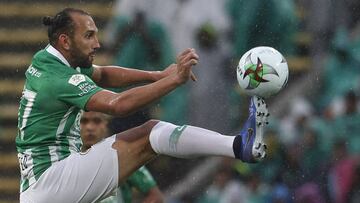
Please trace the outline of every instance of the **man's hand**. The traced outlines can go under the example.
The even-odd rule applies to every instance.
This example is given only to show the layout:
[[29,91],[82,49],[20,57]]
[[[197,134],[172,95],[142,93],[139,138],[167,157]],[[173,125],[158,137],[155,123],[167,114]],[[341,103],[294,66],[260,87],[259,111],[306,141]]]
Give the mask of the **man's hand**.
[[189,48],[184,51],[179,55],[177,57],[177,75],[180,83],[184,83],[188,81],[189,78],[191,78],[195,81],[197,80],[192,72],[192,67],[198,63],[199,57],[196,53],[195,49],[191,49]]
[[177,70],[177,64],[172,64],[170,65],[162,71],[161,72],[161,78],[166,77],[172,74],[176,74]]
[[[178,67],[177,69],[177,64],[172,64],[170,65],[162,71],[158,71],[156,75],[154,76],[155,78],[154,82],[155,81],[156,81],[163,78],[168,76],[172,74],[176,74],[178,70],[177,71]],[[193,72],[191,72],[191,76],[190,76],[193,81],[197,81],[197,79]]]

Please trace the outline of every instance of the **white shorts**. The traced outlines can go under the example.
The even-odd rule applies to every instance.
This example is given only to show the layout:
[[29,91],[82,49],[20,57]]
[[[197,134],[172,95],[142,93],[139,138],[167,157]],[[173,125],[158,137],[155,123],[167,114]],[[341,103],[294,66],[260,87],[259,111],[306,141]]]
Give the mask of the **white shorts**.
[[41,175],[37,182],[32,185],[25,191],[20,194],[20,202],[25,203],[88,203],[100,200],[110,195],[118,186],[118,162],[117,151],[111,147],[117,137],[114,135],[94,145],[85,153],[75,153],[60,161],[54,164]]

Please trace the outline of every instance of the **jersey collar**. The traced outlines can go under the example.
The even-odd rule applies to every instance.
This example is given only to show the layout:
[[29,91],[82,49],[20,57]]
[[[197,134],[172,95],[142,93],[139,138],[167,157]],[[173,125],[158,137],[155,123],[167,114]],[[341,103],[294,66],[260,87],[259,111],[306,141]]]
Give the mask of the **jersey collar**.
[[61,53],[56,49],[53,46],[49,45],[46,47],[46,51],[51,54],[57,58],[63,63],[68,66],[71,67],[69,63]]

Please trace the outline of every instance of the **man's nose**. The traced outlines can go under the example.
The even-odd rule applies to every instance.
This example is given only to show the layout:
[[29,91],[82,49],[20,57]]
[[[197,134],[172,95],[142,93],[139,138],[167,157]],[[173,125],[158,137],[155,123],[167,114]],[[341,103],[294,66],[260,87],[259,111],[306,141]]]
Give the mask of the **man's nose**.
[[95,44],[93,48],[95,50],[99,49],[101,47],[97,36],[95,36]]
[[90,122],[84,126],[84,129],[88,131],[91,131],[95,129],[95,125],[91,122]]

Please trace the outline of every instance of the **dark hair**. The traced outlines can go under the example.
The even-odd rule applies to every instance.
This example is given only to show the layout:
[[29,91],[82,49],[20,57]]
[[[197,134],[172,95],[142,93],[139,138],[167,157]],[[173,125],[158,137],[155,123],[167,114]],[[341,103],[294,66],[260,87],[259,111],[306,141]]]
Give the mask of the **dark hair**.
[[77,13],[83,15],[90,15],[90,14],[80,9],[70,8],[65,8],[54,16],[55,17],[51,17],[49,16],[43,17],[43,24],[48,27],[48,38],[51,45],[54,45],[60,35],[64,33],[70,36],[72,36],[74,32],[75,27],[74,26],[73,20],[71,16],[72,13]]

